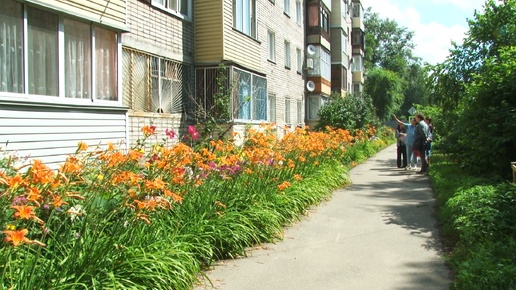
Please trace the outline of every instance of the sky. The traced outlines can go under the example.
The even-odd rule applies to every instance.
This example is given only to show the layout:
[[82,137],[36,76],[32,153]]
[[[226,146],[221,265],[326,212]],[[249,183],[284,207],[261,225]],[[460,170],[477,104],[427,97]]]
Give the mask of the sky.
[[449,52],[447,51],[452,47],[451,42],[454,41],[461,44],[466,32],[468,31],[467,19],[473,19],[474,11],[482,11],[485,0],[362,0],[361,2],[365,9],[371,7],[373,12],[377,12],[383,19],[388,18],[396,21],[400,27],[405,27],[414,32],[413,42],[416,44],[414,54],[419,57],[425,62],[432,64],[440,63],[444,61]]

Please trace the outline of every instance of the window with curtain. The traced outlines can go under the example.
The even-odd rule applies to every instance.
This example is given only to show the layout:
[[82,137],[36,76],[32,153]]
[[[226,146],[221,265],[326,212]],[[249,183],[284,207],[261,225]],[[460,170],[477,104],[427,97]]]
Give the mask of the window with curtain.
[[0,92],[24,93],[23,67],[23,7],[20,3],[9,0],[2,0],[0,3]]
[[28,76],[29,94],[53,96],[58,96],[58,29],[59,19],[58,15],[41,10],[32,7],[28,7],[27,13],[28,33],[28,44],[27,48],[28,52]]
[[88,24],[69,19],[64,19],[65,41],[65,96],[69,98],[76,98],[87,99],[91,98],[91,28]]
[[96,98],[102,100],[116,100],[117,86],[117,34],[114,32],[103,28],[95,27],[95,43],[96,69],[95,73],[96,79]]
[[268,59],[272,61],[275,61],[275,33],[269,30],[267,34],[268,50]]
[[[11,0],[0,0],[0,91],[41,96],[49,96],[74,99],[118,101],[118,51],[119,45],[118,32],[97,26],[86,21],[73,20],[65,17],[57,12],[53,13]],[[57,37],[61,32],[63,37]]]

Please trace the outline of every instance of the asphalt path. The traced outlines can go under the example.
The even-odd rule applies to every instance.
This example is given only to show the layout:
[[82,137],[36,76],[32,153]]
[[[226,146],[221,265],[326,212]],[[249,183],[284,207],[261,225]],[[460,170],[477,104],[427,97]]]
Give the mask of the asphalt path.
[[450,272],[442,258],[434,206],[435,204],[428,177],[415,172],[396,168],[396,145],[387,148],[351,170],[352,185],[336,190],[330,200],[315,207],[301,221],[286,229],[283,240],[250,249],[247,257],[222,261],[205,274],[209,279],[204,279],[194,290],[218,289],[225,290],[274,290],[363,289],[436,290],[450,288]]

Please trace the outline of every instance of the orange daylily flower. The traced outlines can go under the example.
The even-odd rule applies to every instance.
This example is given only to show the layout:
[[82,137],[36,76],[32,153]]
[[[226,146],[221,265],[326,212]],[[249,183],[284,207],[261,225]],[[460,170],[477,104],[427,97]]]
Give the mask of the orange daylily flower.
[[8,236],[6,237],[5,238],[5,242],[12,242],[13,246],[18,246],[19,244],[24,243],[30,244],[32,242],[26,237],[25,236],[27,235],[28,231],[27,229],[24,229],[20,230],[15,230],[17,231],[7,230],[1,232],[6,235]]
[[12,189],[15,189],[19,187],[19,186],[24,184],[24,181],[21,175],[20,174],[16,174],[14,177],[10,178],[8,178],[9,187]]
[[34,212],[34,206],[25,206],[21,205],[23,206],[11,206],[10,208],[17,210],[14,214],[15,219],[16,218],[29,219],[33,219],[42,224],[45,222],[36,216]]
[[84,142],[80,141],[78,144],[78,147],[77,152],[84,151],[86,151],[88,149],[88,145]]
[[282,184],[278,185],[278,189],[281,191],[282,191],[291,186],[290,182],[286,181],[285,180]]
[[15,218],[30,219],[35,216],[34,209],[36,207],[32,206],[25,206],[21,205],[23,206],[11,206],[10,208],[14,209],[18,212],[13,213]]

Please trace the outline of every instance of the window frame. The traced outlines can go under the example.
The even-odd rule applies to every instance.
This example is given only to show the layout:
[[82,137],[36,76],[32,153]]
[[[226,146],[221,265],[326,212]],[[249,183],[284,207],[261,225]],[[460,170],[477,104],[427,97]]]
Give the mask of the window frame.
[[[66,104],[72,105],[76,104],[89,105],[96,105],[100,104],[120,106],[122,102],[121,54],[122,53],[121,34],[119,30],[99,25],[85,19],[79,18],[72,18],[59,11],[34,6],[27,3],[20,3],[16,1],[11,1],[16,5],[21,5],[22,14],[16,18],[22,22],[20,28],[22,35],[21,55],[22,61],[16,64],[22,72],[22,79],[21,92],[5,91],[0,91],[0,97],[15,100],[35,101],[40,102],[54,104]],[[30,75],[30,62],[29,43],[31,36],[29,29],[29,15],[28,11],[34,9],[35,12],[42,11],[57,16],[56,38],[57,64],[55,69],[57,93],[54,95],[32,93],[29,88],[31,80]],[[68,35],[65,31],[65,23],[66,19],[87,25],[90,31],[88,44],[90,51],[89,55],[90,59],[89,68],[89,83],[88,87],[89,97],[85,98],[72,97],[68,96],[67,91],[66,67],[68,63],[66,59],[66,42]],[[113,48],[111,52],[114,57],[111,61],[110,70],[110,74],[114,74],[114,82],[110,82],[111,89],[109,98],[101,98],[98,94],[99,87],[97,83],[100,76],[97,71],[99,61],[97,48],[96,44],[100,39],[97,34],[102,30],[112,33],[114,42],[109,44]]]
[[286,99],[285,97],[285,125],[288,126],[292,126],[291,109],[291,100],[288,96]]
[[285,68],[290,70],[292,65],[291,58],[291,44],[288,40],[284,40],[285,64]]
[[290,0],[284,0],[284,9],[283,11],[285,15],[290,16]]
[[296,0],[296,23],[299,25],[303,24],[302,23],[302,15],[303,17],[302,9],[302,5],[300,0]]
[[303,66],[303,54],[301,48],[296,48],[296,56],[297,68],[297,73],[302,74]]
[[[232,0],[233,7],[232,11],[233,21],[233,28],[238,31],[252,38],[257,39],[257,21],[256,4],[256,0]],[[247,12],[249,19],[245,19]],[[250,27],[246,28],[245,23]]]
[[275,36],[275,32],[271,30],[268,30],[267,32],[267,36],[268,54],[268,60],[275,63],[276,59],[276,55]]
[[[231,78],[232,90],[233,92],[231,101],[232,115],[232,119],[237,122],[254,123],[267,121],[268,105],[268,96],[267,92],[268,86],[268,81],[266,77],[257,74],[232,65],[230,74]],[[236,79],[236,74],[241,75],[245,74],[249,75],[250,83],[245,85],[249,87],[250,96],[241,96],[240,79]],[[264,112],[260,113],[265,113],[263,118],[256,117],[257,111],[259,107],[257,104],[258,92],[262,89],[265,97],[262,101],[265,105]],[[257,87],[256,84],[259,81],[263,81],[265,87]],[[250,97],[242,105],[240,99],[243,97]],[[240,111],[245,106],[246,111]]]
[[[177,17],[185,20],[192,21],[192,13],[193,5],[192,0],[151,0],[151,5],[157,8],[165,11]],[[181,8],[177,9],[171,8],[170,2],[174,2],[176,3],[176,7],[181,7],[183,3],[183,1],[186,2],[187,13],[186,14],[182,12],[181,13]],[[159,2],[164,2],[164,4],[163,4]]]

